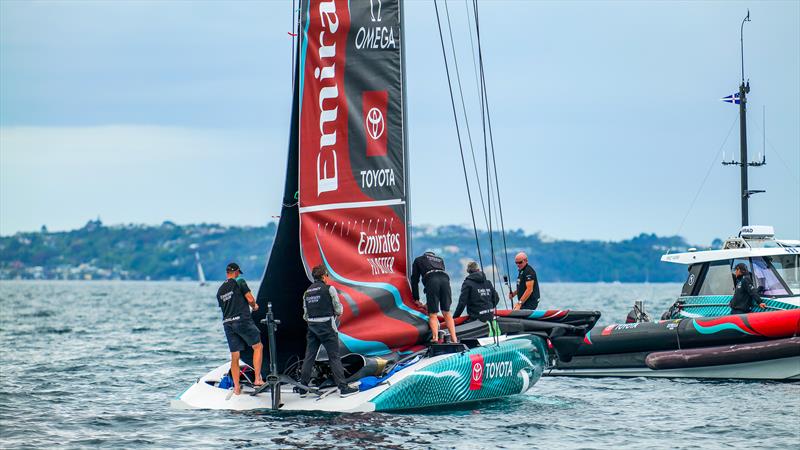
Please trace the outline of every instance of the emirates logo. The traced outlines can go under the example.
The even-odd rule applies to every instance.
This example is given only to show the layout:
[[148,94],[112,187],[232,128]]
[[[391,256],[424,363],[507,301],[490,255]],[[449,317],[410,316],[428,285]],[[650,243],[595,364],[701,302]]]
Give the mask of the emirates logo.
[[374,107],[369,110],[366,117],[365,126],[368,134],[372,140],[378,140],[383,134],[385,129],[384,118],[383,114],[380,109]]

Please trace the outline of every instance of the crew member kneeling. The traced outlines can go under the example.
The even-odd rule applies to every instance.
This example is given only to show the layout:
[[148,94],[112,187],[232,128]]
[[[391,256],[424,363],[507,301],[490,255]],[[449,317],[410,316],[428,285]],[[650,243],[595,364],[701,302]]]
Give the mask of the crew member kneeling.
[[428,251],[414,260],[412,268],[411,283],[413,299],[418,302],[420,298],[418,285],[421,277],[426,297],[426,303],[433,343],[437,343],[439,327],[438,312],[441,311],[450,334],[452,342],[457,342],[454,322],[450,310],[452,301],[449,275],[445,271],[444,260],[433,252]]
[[468,274],[462,285],[458,305],[454,313],[454,317],[459,317],[466,307],[469,322],[479,320],[489,325],[489,335],[493,336],[500,333],[497,324],[494,319],[494,311],[499,301],[499,295],[491,282],[487,280],[485,274],[480,270],[477,262],[473,261],[468,264],[466,269]]
[[[312,269],[313,282],[303,295],[304,318],[307,322],[308,328],[306,337],[307,343],[304,362],[301,371],[301,381],[303,385],[308,385],[320,345],[324,347],[327,353],[331,370],[342,397],[346,397],[357,393],[358,389],[349,387],[346,383],[339,353],[339,343],[335,319],[344,312],[335,287],[327,284],[328,273],[324,265],[318,265]],[[303,395],[307,393],[301,391]]]

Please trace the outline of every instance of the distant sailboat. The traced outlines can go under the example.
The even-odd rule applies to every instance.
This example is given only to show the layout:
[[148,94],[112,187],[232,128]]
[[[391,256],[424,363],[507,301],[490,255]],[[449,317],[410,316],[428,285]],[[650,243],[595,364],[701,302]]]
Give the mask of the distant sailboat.
[[201,286],[205,286],[207,284],[202,265],[200,261],[199,252],[195,252],[196,266],[197,268],[199,285]]

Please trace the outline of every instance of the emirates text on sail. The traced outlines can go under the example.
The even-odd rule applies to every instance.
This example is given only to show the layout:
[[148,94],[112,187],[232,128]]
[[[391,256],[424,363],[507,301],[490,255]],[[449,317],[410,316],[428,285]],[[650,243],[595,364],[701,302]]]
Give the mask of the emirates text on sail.
[[[327,59],[332,63],[328,66],[315,68],[314,75],[321,85],[326,80],[333,79],[333,86],[323,86],[319,93],[319,102],[320,116],[319,120],[320,140],[320,150],[317,156],[316,166],[318,185],[318,196],[324,192],[336,191],[338,187],[338,177],[337,158],[335,146],[337,142],[337,136],[336,121],[338,113],[339,94],[338,87],[335,81],[336,67],[335,61],[336,57],[336,46],[335,35],[339,26],[339,20],[334,1],[320,2],[319,8],[321,28],[323,28],[319,35],[319,51],[317,60],[321,62]],[[330,133],[325,133],[325,126],[326,122],[333,122],[334,126]],[[328,46],[325,42],[325,27],[329,30],[331,35]],[[325,109],[324,104],[327,99],[329,104],[337,105],[331,109]],[[332,175],[329,170],[329,163],[332,163]]]

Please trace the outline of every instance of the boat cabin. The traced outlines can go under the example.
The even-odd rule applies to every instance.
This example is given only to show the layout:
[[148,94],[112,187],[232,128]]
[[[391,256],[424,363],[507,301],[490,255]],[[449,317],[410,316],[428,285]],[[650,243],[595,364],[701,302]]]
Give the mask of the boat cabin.
[[712,316],[729,314],[730,310],[725,311],[734,291],[733,267],[743,262],[747,267],[759,292],[770,310],[783,309],[791,309],[800,307],[800,241],[775,240],[773,227],[763,226],[750,226],[742,228],[738,236],[729,238],[720,250],[698,251],[663,255],[661,261],[687,265],[688,274],[681,291],[682,317]]

